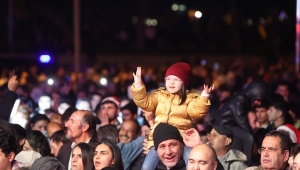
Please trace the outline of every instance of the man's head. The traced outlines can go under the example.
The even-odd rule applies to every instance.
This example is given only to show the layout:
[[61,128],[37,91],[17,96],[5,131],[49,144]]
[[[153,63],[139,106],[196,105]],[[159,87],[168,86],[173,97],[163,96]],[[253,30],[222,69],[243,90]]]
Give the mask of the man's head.
[[175,166],[180,160],[183,154],[183,139],[178,129],[175,127],[171,125],[164,123],[159,123],[155,128],[153,135],[154,145],[157,152],[159,158],[162,162],[167,168],[171,168]]
[[122,116],[123,121],[128,120],[136,120],[137,116],[137,106],[133,103],[129,103],[127,104],[123,107],[121,108]]
[[289,107],[288,103],[284,101],[279,101],[281,102],[272,103],[269,108],[268,113],[267,111],[269,121],[271,121],[275,122],[280,118],[281,118],[285,119],[286,115],[290,114],[288,113],[289,111]]
[[91,106],[93,111],[95,111],[96,107],[101,101],[103,98],[103,96],[102,95],[98,93],[94,93],[94,95],[93,93],[90,100]]
[[8,169],[8,170],[12,168],[11,164],[14,159],[15,155],[16,155],[18,146],[16,144],[16,140],[14,136],[13,136],[9,133],[5,131],[0,131],[0,169]]
[[113,120],[117,120],[118,115],[120,111],[119,107],[120,103],[119,99],[115,97],[106,97],[108,98],[104,98],[101,103],[100,113],[97,113],[98,118],[100,118],[100,115],[98,114],[107,114],[108,117],[110,122],[115,121]]
[[261,165],[263,169],[282,169],[286,164],[288,160],[290,155],[291,145],[292,144],[291,140],[288,135],[284,132],[280,131],[272,131],[266,135],[259,150],[261,155]]
[[251,127],[253,131],[254,132],[256,132],[260,127],[260,123],[259,125],[258,119],[256,115],[254,110],[250,110],[249,112],[248,110],[248,120]]
[[51,137],[53,133],[57,131],[62,130],[62,126],[59,124],[55,122],[49,122],[47,125],[47,130],[49,137]]
[[262,125],[268,124],[269,120],[268,119],[267,111],[268,111],[270,105],[269,102],[265,101],[263,101],[260,105],[256,106],[255,111],[256,114],[258,119],[258,122]]
[[92,113],[92,112],[84,110],[77,110],[71,115],[70,119],[66,122],[65,127],[67,128],[67,132],[66,136],[68,139],[73,138],[76,143],[81,142],[87,142],[85,141],[80,141],[81,138],[82,140],[82,136],[85,135],[91,137],[92,139],[96,139],[97,138],[96,127],[96,119]]
[[216,170],[217,166],[217,156],[215,150],[210,146],[206,144],[202,144],[195,146],[191,151],[189,157],[188,165],[187,166],[187,170]]
[[89,99],[86,98],[82,98],[77,100],[76,105],[75,105],[78,110],[85,110],[92,111],[91,105]]
[[208,125],[207,127],[206,125],[205,131],[209,134],[208,137],[209,145],[213,147],[215,150],[218,156],[224,156],[228,151],[231,144],[233,140],[233,133],[228,127],[221,125],[214,126]]
[[289,84],[286,82],[282,82],[279,84],[278,85],[275,93],[280,95],[285,99],[287,99],[289,94]]
[[136,139],[140,130],[140,128],[138,122],[133,120],[128,120],[123,122],[119,131],[119,136],[118,134],[119,140],[119,142],[127,144],[126,143],[132,142],[131,141]]

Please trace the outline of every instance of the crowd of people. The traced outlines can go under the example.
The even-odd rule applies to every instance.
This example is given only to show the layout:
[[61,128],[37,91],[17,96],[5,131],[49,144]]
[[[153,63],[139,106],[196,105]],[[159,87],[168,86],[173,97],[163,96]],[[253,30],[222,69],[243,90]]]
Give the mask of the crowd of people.
[[[158,71],[148,68],[139,67],[133,72],[122,70],[118,72],[114,69],[103,69],[100,74],[96,74],[94,69],[88,69],[86,74],[70,75],[63,68],[59,69],[54,79],[55,84],[47,84],[47,77],[43,74],[39,74],[36,67],[31,67],[30,71],[20,71],[20,75],[16,76],[12,72],[8,72],[0,78],[2,100],[0,104],[0,169],[11,170],[41,169],[74,170],[165,170],[196,170],[200,169],[211,170],[221,169],[230,170],[254,170],[281,169],[294,170],[300,168],[300,113],[297,107],[300,103],[300,99],[297,94],[300,93],[299,79],[284,62],[269,66],[268,71],[262,68],[245,71],[242,62],[239,60],[231,65],[226,74],[222,74],[216,70],[209,70],[202,66],[180,62],[167,66]],[[94,80],[99,80],[105,74],[108,80],[107,86],[96,84]]]

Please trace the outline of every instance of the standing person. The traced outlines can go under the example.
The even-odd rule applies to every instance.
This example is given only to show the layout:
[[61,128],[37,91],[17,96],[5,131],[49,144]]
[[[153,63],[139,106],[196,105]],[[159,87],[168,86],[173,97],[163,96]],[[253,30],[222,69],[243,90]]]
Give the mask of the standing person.
[[[190,71],[190,66],[186,63],[180,62],[174,64],[166,70],[165,79],[165,87],[157,89],[157,90],[151,93],[146,93],[146,88],[142,81],[141,76],[141,67],[137,68],[136,74],[133,73],[134,78],[134,82],[131,88],[134,102],[135,102],[137,106],[146,111],[150,111],[154,112],[156,116],[154,125],[151,130],[149,134],[148,143],[147,149],[150,150],[145,160],[146,163],[151,165],[158,160],[154,149],[155,148],[151,149],[153,145],[153,132],[158,123],[167,123],[176,127],[180,130],[186,130],[192,127],[193,120],[198,120],[204,117],[207,113],[210,106],[210,102],[208,98],[211,92],[214,88],[214,86],[210,87],[204,85],[204,89],[201,94],[187,90],[188,85],[189,81]],[[148,165],[144,164],[142,169],[148,169]],[[153,161],[153,156],[156,156],[155,161]]]
[[17,76],[12,76],[8,82],[8,90],[5,95],[3,100],[0,104],[0,119],[2,119],[8,121],[9,121],[10,116],[16,99],[17,99],[17,94],[15,93],[17,89],[18,85]]
[[248,112],[250,108],[259,105],[264,101],[269,99],[269,89],[268,85],[264,82],[259,80],[255,80],[246,87],[244,91],[238,93],[228,100],[220,110],[219,116],[217,117],[216,122],[217,125],[224,125],[229,127],[233,132],[235,140],[233,142],[231,148],[236,149],[240,145],[238,141],[242,140],[243,150],[244,153],[247,157],[249,166],[251,164],[252,156],[252,149],[254,141],[253,136],[253,132],[251,127],[248,121]]
[[73,140],[72,144],[71,142],[63,145],[60,149],[57,156],[57,159],[69,170],[71,169],[71,152],[74,147],[78,144],[82,142],[87,143],[94,147],[98,144],[98,139],[96,131],[96,119],[92,112],[84,110],[77,110],[72,114],[70,118],[65,125],[67,129],[66,136],[68,139],[72,139]]

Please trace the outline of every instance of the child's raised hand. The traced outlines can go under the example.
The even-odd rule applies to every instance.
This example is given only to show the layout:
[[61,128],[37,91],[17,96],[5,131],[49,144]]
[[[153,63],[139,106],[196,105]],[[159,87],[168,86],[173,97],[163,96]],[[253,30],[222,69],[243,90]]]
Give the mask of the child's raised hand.
[[209,86],[204,84],[204,90],[202,90],[208,94],[210,94],[214,89],[214,83],[211,87],[207,87]]
[[137,88],[143,85],[142,79],[141,76],[141,67],[137,67],[137,69],[136,73],[133,73],[134,80],[135,84],[135,88]]

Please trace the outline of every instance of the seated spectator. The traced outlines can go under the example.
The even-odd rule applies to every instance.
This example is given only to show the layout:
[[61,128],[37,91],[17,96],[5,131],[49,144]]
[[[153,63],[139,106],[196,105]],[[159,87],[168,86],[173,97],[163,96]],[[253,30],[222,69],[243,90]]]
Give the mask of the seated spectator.
[[62,163],[60,162],[55,158],[48,156],[44,157],[42,157],[38,159],[32,164],[31,169],[32,170],[66,170],[66,169]]
[[94,154],[93,163],[94,161],[95,170],[101,170],[106,167],[112,167],[118,170],[124,170],[124,168],[120,150],[116,144],[109,140],[104,140],[99,144],[98,144],[95,150]]
[[43,94],[39,97],[38,102],[38,106],[40,106],[36,109],[36,113],[39,114],[45,114],[45,110],[49,109],[51,108],[53,104],[52,97],[50,95],[46,94]]
[[97,131],[98,137],[99,137],[99,141],[103,141],[101,140],[106,139],[110,140],[115,143],[118,143],[118,130],[116,126],[114,125],[109,125],[111,124],[100,127],[99,128]]
[[59,102],[58,109],[58,113],[62,115],[68,108],[72,106],[72,101],[67,98],[61,98]]
[[59,124],[55,122],[49,122],[47,125],[47,132],[49,136],[50,137],[51,137],[53,133],[57,131],[62,130],[62,126]]
[[288,160],[290,156],[291,144],[291,140],[285,132],[279,131],[272,131],[267,134],[266,135],[264,139],[261,147],[259,151],[261,155],[261,165],[255,170],[264,170],[273,169],[284,170],[288,170],[289,168]]
[[50,122],[55,122],[61,125],[62,126],[63,125],[62,120],[62,115],[58,113],[53,113],[51,117],[50,118]]
[[[258,121],[260,124],[261,128],[267,129],[270,128],[271,122],[268,119],[268,115],[267,113],[269,109],[269,105],[270,105],[268,101],[266,100],[264,101],[262,101],[261,104],[255,107],[255,112],[257,116],[258,120]],[[270,131],[272,129],[268,130]]]
[[[292,164],[290,164],[291,166],[291,170],[299,170],[300,168],[300,148],[298,147],[299,148],[295,148],[297,149],[292,152],[292,153],[294,156],[292,159]],[[290,163],[290,160],[289,161]]]
[[49,123],[49,120],[47,116],[40,114],[36,114],[36,115],[32,117],[30,121],[28,123],[26,128],[27,132],[34,130],[41,131],[41,132],[46,131],[47,124]]
[[63,126],[65,126],[66,123],[74,112],[78,110],[74,107],[72,106],[71,105],[68,109],[67,108],[63,114],[61,119],[62,119]]
[[33,150],[40,153],[43,156],[49,156],[51,155],[51,151],[47,138],[39,131],[37,131],[33,130],[28,133],[27,136],[25,143],[23,147],[23,150],[27,151],[28,150]]
[[74,170],[90,170],[94,169],[93,160],[94,152],[94,148],[90,145],[86,143],[79,143],[73,148],[72,152],[72,156],[71,169]]
[[216,152],[215,151],[212,147],[206,144],[199,144],[191,150],[189,157],[188,165],[187,166],[187,170],[216,170],[218,165]]
[[298,153],[300,150],[300,144],[296,143],[292,143],[290,155],[288,162],[289,166],[291,167],[289,168],[293,170],[292,166],[293,164],[293,160],[294,162],[295,157]]
[[64,131],[63,130],[59,130],[59,131],[54,132],[50,139],[51,153],[52,155],[53,153],[54,157],[57,157],[59,150],[61,147],[63,145],[70,142],[69,139],[66,138],[66,135]]
[[215,149],[218,159],[221,163],[223,166],[225,170],[245,169],[248,166],[244,163],[246,163],[247,159],[246,155],[239,151],[238,150],[230,149],[230,146],[233,140],[233,133],[228,127],[221,125],[214,126],[208,125],[205,129],[207,133],[209,133],[208,137],[209,145],[213,147]]
[[97,93],[93,93],[91,97],[90,102],[92,110],[93,111],[95,112],[97,106],[101,101],[103,98],[103,96],[101,94]]
[[16,154],[18,146],[15,144],[17,143],[14,136],[9,133],[5,131],[0,131],[0,155],[1,159],[0,168],[2,170],[12,170],[12,163]]

